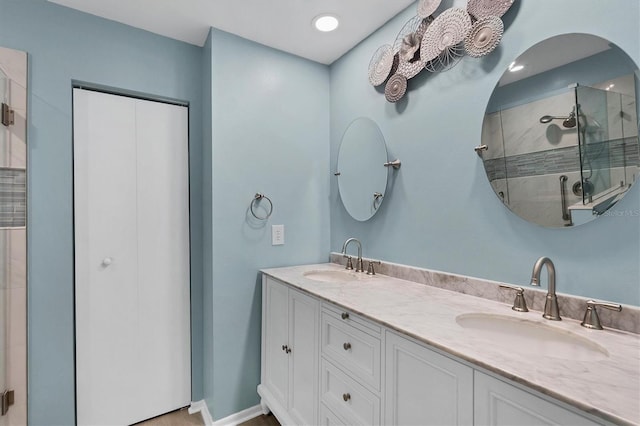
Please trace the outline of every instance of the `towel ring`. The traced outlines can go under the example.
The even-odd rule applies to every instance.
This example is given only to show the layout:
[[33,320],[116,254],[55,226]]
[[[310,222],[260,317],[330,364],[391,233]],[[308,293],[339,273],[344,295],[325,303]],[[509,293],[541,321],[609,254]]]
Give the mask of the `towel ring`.
[[[258,193],[256,193],[250,205],[250,210],[252,214],[256,219],[261,220],[267,220],[271,215],[273,211],[273,205],[271,201],[266,195]],[[265,217],[261,217],[255,213],[254,208],[261,199],[266,199],[269,203],[269,208],[267,213]]]

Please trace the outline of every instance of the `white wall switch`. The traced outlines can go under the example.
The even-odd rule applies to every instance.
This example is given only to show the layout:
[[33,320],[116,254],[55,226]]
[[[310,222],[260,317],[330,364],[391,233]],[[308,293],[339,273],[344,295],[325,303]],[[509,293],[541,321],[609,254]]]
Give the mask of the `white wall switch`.
[[272,245],[284,245],[284,225],[272,225]]

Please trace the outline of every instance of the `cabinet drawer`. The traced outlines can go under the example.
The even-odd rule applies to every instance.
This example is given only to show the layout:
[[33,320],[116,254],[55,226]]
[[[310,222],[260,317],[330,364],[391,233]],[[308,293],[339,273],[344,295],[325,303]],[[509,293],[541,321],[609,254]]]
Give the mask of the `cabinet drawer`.
[[347,426],[350,424],[339,417],[335,414],[323,403],[320,409],[320,420],[319,424],[323,426]]
[[324,302],[322,308],[324,314],[342,322],[343,323],[348,324],[362,331],[378,337],[381,335],[381,327],[375,323],[356,314],[348,310],[329,303]]
[[381,340],[348,324],[323,311],[322,318],[322,353],[351,374],[359,379],[362,383],[370,386],[378,392],[380,389],[380,376]]
[[380,399],[372,393],[327,360],[323,358],[321,373],[321,386],[322,402],[335,413],[347,420],[346,424],[373,425],[379,425],[380,421]]

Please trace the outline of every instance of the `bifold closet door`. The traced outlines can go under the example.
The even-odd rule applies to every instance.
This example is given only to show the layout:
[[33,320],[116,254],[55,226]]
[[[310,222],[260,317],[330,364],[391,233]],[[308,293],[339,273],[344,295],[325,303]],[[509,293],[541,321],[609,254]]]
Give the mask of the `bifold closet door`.
[[188,172],[188,111],[185,107],[74,88],[74,196],[76,339],[76,390],[77,420],[79,425],[121,425],[134,423],[189,405],[191,397]]

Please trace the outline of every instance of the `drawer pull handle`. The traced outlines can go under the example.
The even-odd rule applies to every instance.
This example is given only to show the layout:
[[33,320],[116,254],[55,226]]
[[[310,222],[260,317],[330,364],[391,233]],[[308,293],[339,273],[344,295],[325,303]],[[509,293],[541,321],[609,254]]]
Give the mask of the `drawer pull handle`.
[[344,343],[343,346],[343,347],[345,351],[351,349],[351,344],[347,342],[348,343]]
[[343,393],[343,400],[346,402],[350,400],[351,398],[350,394],[349,393],[345,393],[344,395]]
[[344,320],[348,319],[349,317],[349,313],[345,312],[341,314],[341,318]]

